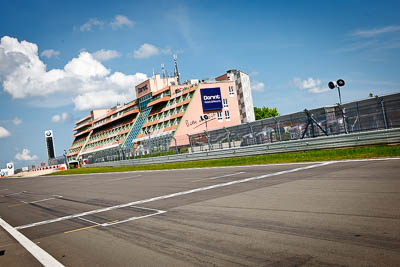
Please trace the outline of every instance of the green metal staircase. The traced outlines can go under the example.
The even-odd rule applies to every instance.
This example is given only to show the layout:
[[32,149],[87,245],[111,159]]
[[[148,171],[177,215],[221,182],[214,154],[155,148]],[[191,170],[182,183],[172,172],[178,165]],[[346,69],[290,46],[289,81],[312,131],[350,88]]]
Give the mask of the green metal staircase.
[[129,133],[127,138],[125,140],[123,147],[127,149],[131,149],[133,145],[132,141],[135,140],[142,127],[146,120],[148,116],[151,111],[152,107],[148,107],[140,111],[140,113],[138,114],[136,119]]

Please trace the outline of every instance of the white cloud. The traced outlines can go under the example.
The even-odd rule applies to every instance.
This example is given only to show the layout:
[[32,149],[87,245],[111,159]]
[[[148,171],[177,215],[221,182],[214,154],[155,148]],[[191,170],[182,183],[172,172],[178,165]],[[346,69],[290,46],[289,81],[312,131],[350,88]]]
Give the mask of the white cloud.
[[[152,44],[144,43],[138,50],[134,50],[133,57],[139,59],[149,58],[149,57],[157,55],[161,53],[164,54],[170,54],[172,53],[170,48],[161,49]],[[180,52],[182,51],[178,51],[176,52]]]
[[134,24],[135,23],[125,16],[123,15],[116,15],[114,19],[110,24],[113,29],[117,29],[124,26],[133,26]]
[[57,123],[62,123],[66,121],[66,120],[70,118],[70,114],[69,114],[65,112],[61,113],[63,114],[57,114],[52,116],[52,122]]
[[147,58],[156,55],[160,53],[160,49],[153,45],[152,44],[144,43],[138,50],[134,50],[134,57],[140,59]]
[[305,80],[303,80],[299,78],[294,78],[293,82],[294,84],[297,88],[304,89],[311,93],[320,93],[324,92],[329,91],[329,88],[327,87],[321,87],[321,80],[317,79],[309,78]]
[[94,59],[90,53],[86,52],[81,52],[78,58],[74,58],[69,62],[65,65],[64,69],[66,72],[66,74],[71,74],[76,77],[91,78],[99,78],[107,76],[111,72],[107,68],[98,61]]
[[[35,100],[45,101],[48,97],[66,95],[71,99],[66,99],[62,102],[74,102],[76,110],[81,110],[104,107],[108,105],[114,105],[118,102],[127,102],[135,98],[134,86],[148,78],[144,73],[138,73],[131,75],[124,74],[120,72],[113,73],[86,51],[81,52],[77,57],[71,60],[61,69],[46,70],[46,65],[38,58],[38,48],[36,44],[25,41],[20,42],[15,38],[5,36],[0,39],[0,81],[4,90],[14,98],[31,98]],[[108,96],[113,93],[112,99]],[[106,96],[107,99],[98,99]],[[83,103],[82,99],[88,102]],[[104,102],[104,106],[100,105]]]
[[251,90],[255,92],[264,92],[265,86],[263,82],[255,81],[253,81],[251,85]]
[[11,135],[9,131],[3,127],[0,126],[0,138],[5,138]]
[[102,62],[110,60],[116,58],[120,57],[121,55],[118,51],[112,50],[108,50],[102,49],[97,51],[92,54],[93,58],[97,60]]
[[392,25],[388,26],[379,28],[375,28],[366,30],[358,30],[352,33],[352,36],[358,37],[362,37],[366,38],[373,37],[387,33],[395,32],[400,31],[400,25]]
[[27,161],[38,160],[38,156],[36,155],[30,155],[30,150],[26,149],[23,149],[22,153],[18,153],[15,155],[15,159],[23,161]]
[[46,50],[44,50],[41,54],[42,57],[52,58],[52,57],[60,55],[60,52],[56,50],[50,49]]
[[102,28],[104,24],[104,22],[96,18],[91,18],[84,24],[80,26],[80,31],[84,32],[87,31],[92,31],[92,29],[96,27],[98,28]]
[[22,123],[22,120],[17,117],[13,120],[12,121],[14,125],[18,125]]

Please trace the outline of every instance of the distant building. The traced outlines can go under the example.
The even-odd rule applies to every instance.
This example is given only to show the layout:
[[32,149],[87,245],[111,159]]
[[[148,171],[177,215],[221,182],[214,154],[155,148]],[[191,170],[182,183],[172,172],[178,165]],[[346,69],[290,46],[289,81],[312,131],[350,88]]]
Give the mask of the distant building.
[[221,81],[225,80],[234,81],[236,86],[236,92],[238,96],[239,109],[241,121],[243,123],[255,121],[254,109],[251,91],[251,88],[249,75],[239,70],[228,70],[227,73],[215,78],[217,81]]
[[[123,105],[110,108],[91,111],[89,115],[76,122],[74,130],[74,140],[67,154],[68,159],[82,159],[84,163],[94,153],[102,153],[110,149],[123,149],[133,151],[144,150],[155,147],[188,146],[190,141],[188,135],[239,124],[243,121],[249,121],[254,120],[254,113],[250,113],[253,108],[248,75],[240,71],[228,72],[229,78],[211,81],[190,80],[184,84],[178,84],[178,77],[161,77],[157,74],[135,87],[137,99]],[[242,107],[238,106],[242,103]]]
[[48,160],[54,159],[56,156],[55,152],[54,143],[53,131],[52,130],[48,130],[46,131],[45,132],[45,139],[48,156]]

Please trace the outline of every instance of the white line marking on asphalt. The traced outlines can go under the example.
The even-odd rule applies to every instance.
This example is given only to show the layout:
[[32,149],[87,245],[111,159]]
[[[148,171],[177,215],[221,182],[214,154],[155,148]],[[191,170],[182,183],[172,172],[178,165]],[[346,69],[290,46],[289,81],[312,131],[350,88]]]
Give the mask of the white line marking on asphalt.
[[43,266],[56,267],[60,267],[64,266],[52,256],[33,242],[26,237],[10,225],[7,222],[0,218],[0,224],[3,228],[5,230],[12,236],[40,262]]
[[26,204],[31,204],[45,201],[52,200],[60,198],[62,198],[62,196],[56,196],[56,195],[53,197],[44,199],[28,202],[22,200],[20,204],[16,204],[8,206],[9,208],[19,206]]
[[[26,202],[29,204],[41,202],[55,199],[57,199],[60,197],[57,198],[58,197],[53,197],[51,198],[43,199],[30,202]],[[63,196],[59,196],[61,197]]]
[[89,220],[84,218],[78,217],[77,216],[78,219],[88,222],[92,223],[96,225],[101,225],[101,224],[94,221]]
[[294,169],[282,171],[274,173],[237,180],[224,183],[207,186],[189,190],[170,194],[151,198],[143,200],[135,201],[110,207],[94,210],[76,214],[43,221],[20,226],[16,227],[16,229],[23,229],[42,225],[52,223],[58,222],[88,215],[131,206],[136,205],[147,203],[160,200],[167,199],[180,196],[213,189],[228,186],[252,181],[262,179],[269,177],[290,173],[324,166],[335,163],[333,162],[326,162],[324,163],[296,168]]
[[111,179],[106,182],[109,182],[117,181],[131,179],[143,176],[141,175],[137,175],[135,176],[127,177],[116,179]]
[[[283,163],[268,164],[250,165],[231,166],[211,167],[207,167],[207,169],[218,169],[241,168],[264,167],[276,166],[299,165],[306,165],[323,163],[352,162],[375,161],[399,160],[400,160],[400,157],[393,157],[391,158],[382,158],[360,159],[343,160],[333,161],[323,161],[305,162]],[[163,172],[178,171],[199,170],[203,170],[204,168],[190,168],[176,169],[154,170],[144,170],[136,171],[114,172],[95,173],[89,174],[77,174],[61,175],[51,176],[51,178],[62,177],[66,177],[83,176],[88,175],[86,176],[103,175],[115,175],[127,173],[137,173],[142,172],[140,173]],[[39,176],[37,177],[50,178],[47,176]],[[13,178],[1,178],[4,179],[15,179]]]
[[4,191],[9,190],[7,188],[5,189],[0,189],[0,191]]
[[245,173],[246,172],[238,172],[236,173],[223,175],[209,178],[199,179],[193,181],[191,182],[195,182],[207,180],[212,180],[222,178],[234,176]]
[[1,197],[6,197],[20,194],[26,193],[28,191],[21,191],[23,192],[12,193],[12,194],[4,195]]
[[114,225],[128,222],[132,221],[149,217],[165,213],[168,211],[154,209],[141,207],[135,206],[129,206],[132,207],[145,210],[155,211],[155,213],[150,214],[142,216],[134,217],[133,217],[120,221],[105,223],[101,224],[101,226],[105,227]]

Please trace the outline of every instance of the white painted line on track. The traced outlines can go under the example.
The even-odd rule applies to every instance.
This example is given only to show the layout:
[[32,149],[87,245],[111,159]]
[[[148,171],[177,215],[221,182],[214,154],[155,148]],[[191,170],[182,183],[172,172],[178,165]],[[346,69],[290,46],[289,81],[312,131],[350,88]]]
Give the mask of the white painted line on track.
[[[283,163],[251,165],[227,166],[214,167],[192,168],[174,169],[154,170],[139,170],[135,171],[113,172],[94,173],[86,174],[71,174],[67,175],[45,176],[37,176],[40,177],[46,178],[67,177],[81,176],[108,175],[113,175],[128,173],[139,173],[164,172],[179,171],[198,170],[202,170],[206,168],[209,169],[218,169],[241,168],[263,167],[278,166],[302,165],[320,164],[321,163],[354,162],[377,161],[400,160],[400,157],[392,157],[390,158],[382,158],[360,159],[341,160],[331,161],[325,161],[303,162]],[[14,179],[12,178],[1,178],[4,179]]]
[[212,180],[222,178],[234,176],[239,175],[244,173],[246,172],[238,172],[236,173],[223,175],[209,178],[199,179],[192,181],[193,182],[203,181],[208,180]]
[[79,219],[87,222],[92,223],[96,225],[102,225],[98,223],[97,222],[86,219],[85,218],[77,217]]
[[127,177],[115,179],[111,179],[106,182],[109,182],[124,180],[132,179],[135,178],[140,177],[143,175],[137,175],[135,176]]
[[105,227],[114,225],[128,222],[145,218],[161,214],[165,213],[168,211],[154,209],[141,207],[135,206],[129,206],[132,207],[140,209],[154,211],[155,213],[150,214],[142,216],[134,217],[129,218],[121,221],[118,221],[106,223],[101,224],[101,226]]
[[31,204],[40,202],[44,202],[45,201],[57,199],[63,197],[61,196],[59,197],[55,197],[43,199],[30,202],[26,202],[27,204]]
[[9,190],[7,188],[5,189],[0,189],[0,191],[4,191]]
[[[228,166],[210,167],[188,168],[174,169],[152,170],[138,170],[134,171],[114,172],[93,173],[85,174],[77,174],[61,175],[51,176],[52,178],[61,177],[68,177],[80,176],[109,175],[113,175],[129,173],[143,173],[162,172],[179,171],[202,170],[206,168],[209,169],[217,169],[238,168],[263,167],[276,166],[297,165],[307,165],[319,163],[324,163],[322,162],[295,162],[293,163],[282,163],[270,164],[250,165]],[[45,178],[50,176],[39,176]]]
[[16,204],[8,206],[9,208],[19,206],[26,204],[32,204],[46,201],[51,200],[62,198],[62,196],[59,196],[55,195],[54,197],[43,199],[29,202],[23,201],[19,201],[21,202],[20,204]]
[[22,192],[11,193],[13,194],[4,195],[1,197],[6,197],[20,194],[27,193],[27,191],[20,191]]
[[58,222],[88,215],[131,206],[136,205],[172,198],[180,196],[208,190],[238,184],[252,181],[262,179],[269,177],[276,176],[284,174],[296,172],[309,169],[325,166],[335,162],[324,162],[324,163],[307,166],[268,174],[228,182],[224,183],[207,186],[193,189],[161,196],[151,198],[143,200],[135,201],[110,207],[94,210],[76,214],[43,221],[20,226],[16,227],[16,229],[23,229],[43,225]]
[[26,237],[21,233],[10,225],[7,222],[0,218],[0,224],[4,230],[5,230],[15,239],[37,259],[43,266],[48,267],[60,267],[64,266],[52,256],[33,242]]

